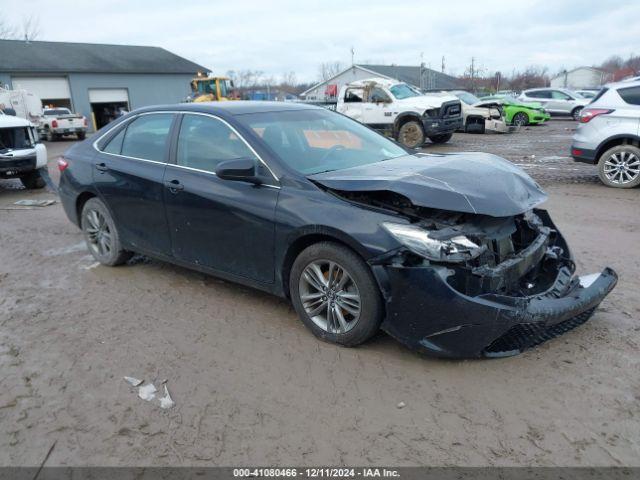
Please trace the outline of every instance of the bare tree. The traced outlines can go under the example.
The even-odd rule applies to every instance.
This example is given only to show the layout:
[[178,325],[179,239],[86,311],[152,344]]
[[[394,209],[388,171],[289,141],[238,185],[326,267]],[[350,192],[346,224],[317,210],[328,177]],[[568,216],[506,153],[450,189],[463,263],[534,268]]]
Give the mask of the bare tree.
[[296,75],[294,71],[290,71],[284,73],[281,78],[280,87],[287,90],[294,89],[298,84]]
[[319,65],[319,77],[321,81],[325,81],[335,76],[339,73],[344,70],[344,65],[338,61],[332,62],[324,62]]
[[39,37],[41,32],[39,19],[37,16],[32,15],[23,18],[22,25],[22,38],[27,41],[35,40]]
[[0,39],[23,39],[27,41],[34,40],[39,37],[41,32],[39,18],[35,15],[31,15],[27,17],[23,17],[21,25],[18,27],[2,18],[0,18]]

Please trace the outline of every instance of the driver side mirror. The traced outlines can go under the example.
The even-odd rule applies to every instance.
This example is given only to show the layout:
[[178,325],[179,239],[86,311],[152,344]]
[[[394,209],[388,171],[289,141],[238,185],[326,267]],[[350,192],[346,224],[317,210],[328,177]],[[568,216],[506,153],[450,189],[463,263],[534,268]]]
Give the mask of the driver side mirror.
[[236,181],[246,181],[257,185],[261,183],[261,182],[256,173],[256,164],[253,159],[245,158],[239,158],[237,159],[224,161],[218,164],[215,172],[218,177],[222,179]]

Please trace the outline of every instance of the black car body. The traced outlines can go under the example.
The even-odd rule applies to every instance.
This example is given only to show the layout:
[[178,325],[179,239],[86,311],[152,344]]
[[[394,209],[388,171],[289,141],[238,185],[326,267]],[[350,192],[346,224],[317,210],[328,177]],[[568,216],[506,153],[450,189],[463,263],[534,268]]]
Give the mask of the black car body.
[[[100,198],[113,218],[124,249],[183,265],[288,298],[292,266],[303,250],[319,242],[332,242],[354,253],[370,270],[382,298],[381,328],[411,348],[442,357],[510,356],[583,323],[617,282],[615,273],[610,268],[595,276],[578,278],[567,244],[545,211],[537,208],[547,197],[527,175],[504,159],[481,153],[439,155],[411,154],[384,138],[383,148],[393,150],[393,158],[375,162],[360,162],[349,143],[359,144],[352,136],[336,131],[312,131],[301,141],[323,160],[337,154],[359,165],[304,173],[282,158],[305,162],[289,131],[312,117],[322,124],[336,120],[366,128],[340,115],[312,106],[265,102],[232,102],[212,104],[187,104],[146,108],[131,113],[66,152],[59,191],[66,214],[78,226],[85,202]],[[257,159],[246,177],[246,160],[233,160],[231,169],[211,171],[175,164],[182,151],[182,132],[187,130],[196,140],[199,117],[210,117],[230,130],[220,142],[239,137]],[[164,142],[148,141],[139,155],[122,155],[140,147],[124,145],[135,123],[151,122],[148,117],[164,121]],[[203,155],[197,141],[189,146],[193,159]],[[329,138],[340,137],[339,144],[327,147]],[[434,253],[422,254],[423,245],[434,248]],[[185,121],[196,125],[197,129],[185,130]],[[156,126],[146,133],[155,138]],[[147,150],[155,150],[150,161]]]

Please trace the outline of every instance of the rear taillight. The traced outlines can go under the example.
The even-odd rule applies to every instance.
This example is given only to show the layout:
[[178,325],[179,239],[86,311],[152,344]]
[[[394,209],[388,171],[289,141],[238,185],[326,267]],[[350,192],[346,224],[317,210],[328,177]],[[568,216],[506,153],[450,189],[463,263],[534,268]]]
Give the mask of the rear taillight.
[[597,116],[611,113],[615,110],[611,109],[586,108],[581,112],[580,119],[580,123],[587,123]]
[[58,123],[57,120],[53,120],[51,124],[52,128],[56,128],[58,127]]
[[86,117],[83,117],[83,122],[85,127],[89,126],[88,125],[88,122]]
[[57,161],[58,168],[60,172],[62,172],[68,168],[69,164],[68,160],[63,157],[59,157]]

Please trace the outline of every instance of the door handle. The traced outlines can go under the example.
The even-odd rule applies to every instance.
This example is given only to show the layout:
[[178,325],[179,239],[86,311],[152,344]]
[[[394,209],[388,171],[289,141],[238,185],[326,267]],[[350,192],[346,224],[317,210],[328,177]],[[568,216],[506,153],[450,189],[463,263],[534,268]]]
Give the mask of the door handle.
[[102,172],[106,172],[108,169],[108,168],[105,163],[98,163],[100,164],[96,164],[95,167],[98,171]]
[[169,181],[165,182],[165,186],[172,192],[170,193],[178,193],[178,191],[180,191],[184,190],[184,185],[179,182],[179,181],[174,179],[174,180]]

